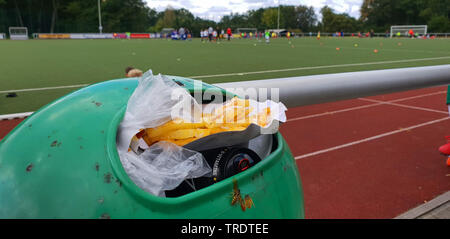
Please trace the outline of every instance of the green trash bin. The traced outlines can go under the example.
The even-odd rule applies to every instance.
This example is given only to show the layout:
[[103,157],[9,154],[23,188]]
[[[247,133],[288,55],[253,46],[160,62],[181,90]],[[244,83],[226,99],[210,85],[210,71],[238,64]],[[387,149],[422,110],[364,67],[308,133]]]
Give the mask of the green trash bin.
[[[273,135],[272,149],[269,155],[251,168],[233,176],[194,192],[177,197],[157,197],[146,192],[137,186],[128,176],[121,164],[116,147],[116,138],[118,127],[124,115],[128,99],[138,84],[137,79],[118,79],[88,86],[65,96],[43,107],[25,120],[7,135],[0,143],[0,218],[182,218],[304,218],[303,193],[297,166],[288,146],[280,133]],[[253,202],[252,207],[244,210],[236,203],[232,204],[234,191],[237,186],[242,197],[249,196]],[[193,92],[194,80],[180,77],[168,76],[187,89]],[[212,89],[223,90],[214,86],[202,83],[204,89]]]

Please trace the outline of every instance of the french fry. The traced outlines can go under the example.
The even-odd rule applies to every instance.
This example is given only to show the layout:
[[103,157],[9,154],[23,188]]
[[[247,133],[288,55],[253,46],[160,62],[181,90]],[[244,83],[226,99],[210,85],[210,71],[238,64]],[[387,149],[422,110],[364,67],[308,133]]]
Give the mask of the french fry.
[[157,140],[156,138],[151,138],[146,134],[144,134],[142,138],[143,138],[143,139],[147,144],[148,145],[150,146],[158,141]]
[[162,136],[161,135],[161,139],[173,139],[178,140],[192,138],[201,138],[207,136],[211,134],[211,130],[209,129],[184,129],[180,130],[172,131]]
[[270,108],[268,107],[263,110],[263,111],[258,114],[257,123],[259,126],[264,127],[267,125],[268,118],[270,115]]
[[237,97],[233,97],[228,104],[231,105],[245,107],[249,107],[250,105],[250,101],[248,100],[240,99]]
[[250,115],[254,110],[254,108],[250,106],[250,101],[235,97],[221,107],[217,108],[211,113],[206,113],[202,115],[202,121],[198,123],[186,122],[181,119],[175,119],[155,128],[151,128],[141,131],[138,135],[142,137],[146,143],[150,146],[155,143],[161,141],[171,142],[177,145],[182,146],[201,138],[214,134],[229,131],[243,131],[252,123],[256,124],[262,127],[266,126],[271,113],[269,106],[256,114]]
[[248,127],[237,126],[239,127],[234,127],[228,126],[230,127],[220,127],[212,128],[211,130],[211,134],[222,133],[220,132],[237,131],[242,131],[246,129]]
[[235,117],[235,122],[237,123],[241,123],[250,122],[249,119],[248,115],[254,110],[253,107],[239,107],[237,110]]
[[164,135],[171,131],[176,130],[184,129],[188,129],[205,128],[206,126],[206,122],[194,123],[186,122],[177,120],[173,120],[155,128],[152,128],[146,129],[146,133],[148,137],[152,138],[156,138],[162,135]]

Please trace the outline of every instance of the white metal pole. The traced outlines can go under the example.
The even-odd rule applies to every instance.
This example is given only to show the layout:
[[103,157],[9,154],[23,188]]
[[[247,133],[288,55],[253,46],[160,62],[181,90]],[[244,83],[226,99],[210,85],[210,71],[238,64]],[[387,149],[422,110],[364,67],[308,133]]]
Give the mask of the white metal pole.
[[101,35],[102,33],[102,29],[101,14],[101,5],[100,0],[98,0],[98,10],[99,26],[99,31]]
[[[278,5],[278,12],[277,27],[278,31],[280,28],[280,4],[279,4]],[[278,2],[279,3],[279,0]]]

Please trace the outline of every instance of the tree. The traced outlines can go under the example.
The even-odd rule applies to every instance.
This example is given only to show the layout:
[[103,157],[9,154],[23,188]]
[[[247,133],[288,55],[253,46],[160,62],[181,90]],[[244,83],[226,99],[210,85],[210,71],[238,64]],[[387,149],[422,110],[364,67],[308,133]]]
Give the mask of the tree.
[[313,7],[301,6],[299,6],[295,8],[296,16],[296,22],[297,27],[305,32],[310,31],[313,29],[317,22],[317,17]]
[[[297,17],[296,10],[295,6],[289,6],[281,5],[280,8],[280,28],[283,29],[294,29],[298,28],[297,21],[296,23]],[[278,16],[278,9],[277,11],[277,18]]]
[[450,23],[449,19],[444,16],[433,16],[428,22],[429,31],[431,32],[440,33],[448,32],[450,29]]
[[269,8],[264,11],[264,12],[261,20],[264,25],[268,28],[274,29],[277,28],[278,18],[278,12],[277,8]]
[[17,16],[17,19],[20,27],[23,27],[24,25],[23,23],[21,11],[18,5],[16,0],[14,0],[14,3]]
[[[372,29],[383,32],[392,25],[420,24],[429,26],[429,31],[450,32],[449,14],[450,10],[450,0],[363,0],[361,7],[361,18],[357,20],[345,14],[336,14],[333,9],[326,7],[321,9],[322,21],[318,22],[314,8],[301,5],[280,5],[280,28],[300,30],[305,32],[317,30],[332,32],[342,30],[348,32]],[[223,17],[219,23],[194,16],[189,10],[169,8],[161,12],[149,8],[144,0],[102,0],[101,5],[103,32],[158,32],[165,27],[179,28],[185,26],[198,36],[199,31],[206,28],[219,26],[223,29],[230,27],[234,29],[241,27],[251,27],[260,30],[278,27],[278,7],[261,8],[243,13],[232,13]],[[98,9],[96,0],[0,0],[0,32],[7,32],[9,26],[23,26],[28,27],[30,33],[61,32],[98,32]]]
[[[364,0],[361,7],[361,17],[360,19],[366,27],[372,27],[378,30],[382,30],[390,28],[391,25],[433,25],[433,29],[439,26],[439,22],[446,26],[444,18],[448,21],[450,10],[450,0],[400,0],[396,1],[386,0]],[[449,31],[450,29],[446,28],[438,28],[442,30]]]
[[261,20],[264,12],[265,10],[264,8],[260,8],[256,10],[252,10],[248,11],[248,21],[249,27],[258,28],[256,29],[262,30],[264,29],[264,25],[263,25]]
[[351,17],[347,14],[343,13],[344,14],[338,14],[334,13],[334,10],[327,6],[326,6],[321,9],[322,19],[322,31],[327,32],[342,32],[340,31],[349,32],[355,32],[360,30],[360,24],[355,18]]
[[176,23],[175,25],[177,29],[181,28],[182,27],[190,29],[192,28],[192,25],[195,19],[194,15],[186,9],[182,8],[183,9],[175,10],[176,19]]
[[59,5],[59,1],[57,0],[52,0],[53,11],[52,16],[50,31],[50,33],[53,33],[54,31],[55,26],[56,22],[57,14]]
[[174,9],[169,7],[169,8],[166,9],[163,16],[162,23],[163,27],[168,28],[172,28],[176,27],[176,17]]

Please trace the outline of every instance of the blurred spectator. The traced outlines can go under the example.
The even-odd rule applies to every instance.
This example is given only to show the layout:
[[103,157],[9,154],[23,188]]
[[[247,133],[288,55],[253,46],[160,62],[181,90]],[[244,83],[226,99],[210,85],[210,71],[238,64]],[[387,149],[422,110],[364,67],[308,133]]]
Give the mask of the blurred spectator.
[[208,33],[209,41],[211,42],[212,41],[213,33],[213,28],[211,27],[208,28]]

